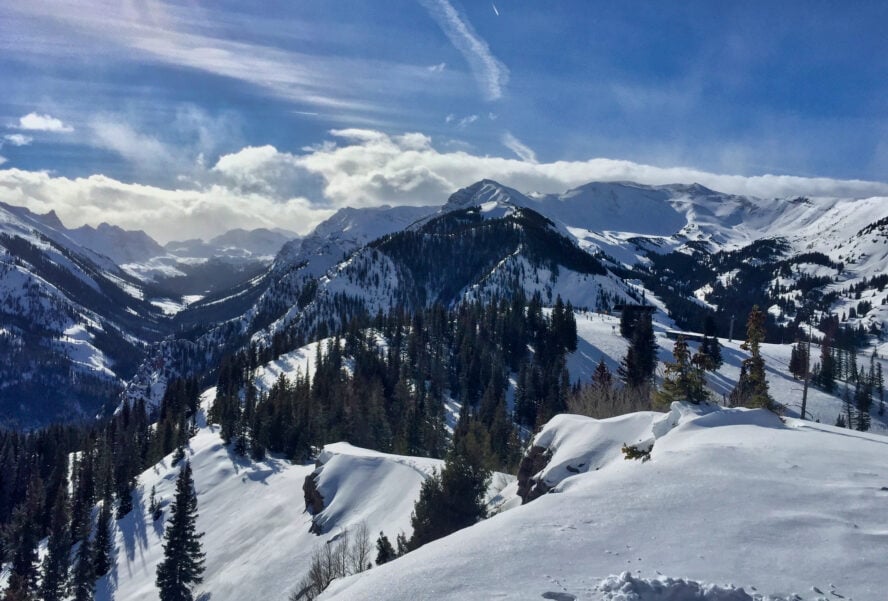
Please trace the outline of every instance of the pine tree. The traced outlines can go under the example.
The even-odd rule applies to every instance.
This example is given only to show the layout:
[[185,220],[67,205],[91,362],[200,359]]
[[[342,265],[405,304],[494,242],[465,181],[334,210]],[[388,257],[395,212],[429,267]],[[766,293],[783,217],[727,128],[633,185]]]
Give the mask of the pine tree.
[[97,578],[104,576],[109,572],[111,567],[112,539],[111,499],[109,495],[103,499],[102,506],[99,512],[96,527],[96,533],[93,545],[93,563],[94,573]]
[[60,482],[51,513],[51,522],[46,554],[42,566],[42,574],[41,593],[43,601],[61,601],[66,597],[67,591],[70,566],[71,532],[69,525],[70,517],[70,507],[68,493],[68,481],[63,477]]
[[756,304],[749,315],[747,323],[747,338],[741,347],[750,352],[750,356],[742,362],[740,379],[731,395],[732,404],[746,407],[774,409],[774,402],[769,393],[765,370],[765,362],[761,355],[760,346],[765,337],[765,315]]
[[665,369],[665,378],[661,389],[654,393],[654,400],[662,406],[667,406],[676,401],[689,401],[695,403],[700,403],[708,398],[702,368],[692,364],[687,343],[683,336],[679,336],[675,343],[673,352],[674,362],[667,363]]
[[398,557],[402,556],[409,552],[409,542],[404,532],[400,532],[396,538],[396,552]]
[[802,365],[799,352],[799,348],[801,345],[797,343],[792,346],[788,368],[794,379],[800,379],[802,370],[801,365]]
[[153,484],[150,492],[149,503],[149,507],[148,509],[153,521],[157,521],[162,515],[162,510],[159,502],[156,496],[156,488]]
[[411,519],[414,532],[408,544],[411,550],[473,524],[487,515],[484,497],[491,474],[475,447],[477,440],[470,434],[457,439],[455,434],[454,446],[447,458],[441,472],[432,474],[422,484],[419,498],[416,502]]
[[79,547],[77,551],[72,578],[72,591],[74,601],[93,601],[96,574],[93,567],[93,550],[87,529],[85,536],[81,539]]
[[695,362],[706,371],[717,371],[723,364],[721,345],[716,337],[716,328],[714,319],[711,315],[707,315],[704,324],[704,336],[698,351],[700,358]]
[[8,539],[11,544],[10,554],[11,562],[9,576],[3,598],[11,601],[30,601],[37,589],[38,569],[38,557],[37,548],[40,537],[39,518],[42,508],[44,490],[42,480],[36,475],[28,484],[25,501],[14,510]]
[[118,492],[118,504],[116,512],[116,519],[120,520],[132,511],[133,507],[133,491],[135,487],[135,479],[128,479],[120,484]]
[[831,346],[832,342],[832,326],[827,324],[825,336],[821,343],[821,357],[818,383],[824,390],[831,393],[835,390],[836,370],[836,360]]
[[634,323],[632,328],[629,348],[621,363],[618,372],[623,382],[630,387],[642,386],[651,380],[657,364],[657,347],[652,324],[652,317],[649,311],[642,311],[638,316]]
[[879,395],[879,409],[878,411],[879,415],[884,415],[885,411],[885,402],[884,397],[885,389],[881,362],[876,364],[876,371],[875,386]]
[[853,422],[853,402],[851,392],[846,382],[844,386],[842,398],[845,410],[845,420],[846,427],[850,429],[854,427]]
[[871,424],[870,410],[872,402],[871,390],[861,367],[861,370],[856,379],[854,403],[856,410],[856,429],[859,431],[868,431]]
[[380,532],[379,536],[376,542],[377,551],[376,562],[377,565],[382,565],[397,557],[395,550],[391,543],[384,533]]
[[170,517],[166,525],[164,536],[164,560],[157,566],[156,583],[161,601],[193,601],[192,587],[202,582],[205,555],[202,551],[200,540],[204,533],[196,533],[197,499],[192,478],[192,472],[189,460],[182,464],[177,482],[175,495],[170,510]]
[[613,383],[613,377],[602,356],[593,373],[591,381],[593,386],[599,387],[605,389],[610,389]]

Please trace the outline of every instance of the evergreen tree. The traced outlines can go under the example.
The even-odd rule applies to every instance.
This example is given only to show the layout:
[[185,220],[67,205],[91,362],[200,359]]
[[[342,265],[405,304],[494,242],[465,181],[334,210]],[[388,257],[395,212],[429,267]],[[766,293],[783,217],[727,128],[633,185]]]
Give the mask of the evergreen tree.
[[657,347],[652,324],[652,317],[649,311],[643,311],[638,314],[631,331],[630,346],[620,365],[618,372],[623,382],[630,387],[642,386],[651,380],[657,365]]
[[106,496],[103,500],[97,519],[96,529],[96,533],[93,545],[93,566],[96,579],[105,575],[110,571],[112,559],[112,531],[111,506],[112,504],[110,496]]
[[93,601],[95,582],[95,572],[93,566],[93,552],[88,529],[85,535],[81,540],[77,551],[72,578],[72,591],[74,601]]
[[836,360],[831,346],[832,342],[832,326],[827,324],[825,335],[821,343],[821,353],[820,368],[818,380],[819,385],[826,391],[831,393],[835,390],[836,370]]
[[39,521],[43,500],[43,482],[37,475],[29,481],[26,500],[14,510],[9,536],[11,562],[9,576],[3,598],[9,601],[31,601],[37,589],[38,569],[38,557],[37,548],[40,537]]
[[612,373],[605,362],[604,357],[602,356],[593,373],[591,380],[593,386],[608,389],[612,387],[613,383]]
[[845,421],[846,427],[850,429],[854,427],[853,416],[853,401],[850,389],[846,382],[844,386],[842,398],[845,410]]
[[746,407],[774,409],[774,402],[769,393],[765,370],[765,362],[761,355],[760,346],[765,338],[765,315],[756,304],[749,315],[747,323],[747,339],[741,346],[751,354],[742,364],[740,378],[737,385],[731,395],[732,404]]
[[204,533],[196,533],[197,499],[193,483],[190,462],[186,461],[182,464],[176,485],[176,491],[170,510],[170,515],[164,534],[164,560],[157,566],[156,583],[161,601],[193,601],[192,587],[201,582],[204,569],[204,554],[201,549],[200,539]]
[[156,521],[160,518],[162,514],[162,510],[159,502],[156,496],[156,488],[153,484],[150,492],[149,505],[149,512],[152,517],[152,520]]
[[859,431],[865,431],[869,430],[871,423],[870,411],[872,402],[871,390],[866,378],[863,374],[861,367],[861,371],[856,379],[854,403],[856,410],[856,429]]
[[42,574],[41,593],[43,601],[62,601],[67,595],[70,564],[70,554],[72,543],[70,525],[70,511],[67,480],[63,478],[60,482],[52,509],[50,529],[47,545],[47,550],[42,567]]
[[398,557],[405,555],[409,550],[409,542],[404,532],[400,532],[396,538],[396,546],[397,544],[396,552]]
[[716,336],[716,328],[714,319],[711,315],[707,315],[704,324],[704,336],[698,351],[700,358],[695,361],[702,369],[709,371],[716,371],[722,366],[723,362],[721,346]]
[[662,406],[668,406],[675,401],[689,401],[695,403],[700,403],[708,398],[702,368],[692,363],[688,345],[683,336],[679,336],[675,343],[673,353],[674,361],[666,364],[665,371],[665,378],[661,389],[654,393],[654,400]]
[[132,511],[133,507],[133,491],[135,487],[135,479],[128,479],[120,485],[118,493],[118,504],[116,512],[116,519],[120,520]]
[[803,377],[802,372],[803,372],[799,349],[801,345],[798,343],[792,346],[788,368],[794,379],[799,379]]
[[377,565],[381,565],[388,562],[397,557],[395,550],[391,543],[384,533],[380,532],[379,536],[376,542],[377,551],[376,562]]
[[876,371],[875,386],[879,396],[879,408],[878,412],[880,416],[885,414],[885,402],[884,397],[885,389],[881,362],[876,364],[876,365]]
[[466,436],[460,440],[456,440],[441,472],[432,474],[423,483],[411,517],[414,532],[408,544],[411,550],[473,524],[487,515],[484,497],[490,477],[490,472],[476,453],[469,452],[474,440],[473,436]]

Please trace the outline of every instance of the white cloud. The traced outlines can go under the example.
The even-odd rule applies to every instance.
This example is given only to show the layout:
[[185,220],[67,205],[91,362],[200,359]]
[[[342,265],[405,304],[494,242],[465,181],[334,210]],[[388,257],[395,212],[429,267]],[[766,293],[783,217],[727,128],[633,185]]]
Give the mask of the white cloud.
[[29,145],[33,141],[32,137],[21,134],[7,134],[3,136],[4,140],[14,146],[24,146]]
[[214,156],[222,149],[237,143],[240,139],[240,122],[235,116],[225,113],[213,115],[193,105],[184,104],[178,106],[166,125],[155,134],[136,129],[132,124],[138,122],[139,113],[101,114],[90,119],[86,128],[90,144],[116,153],[128,161],[138,166],[139,172],[147,174],[179,174],[187,179],[196,175],[190,171],[183,174],[182,170],[205,171],[206,156]]
[[0,157],[0,165],[2,165],[7,162],[7,159],[5,157],[1,156]]
[[523,191],[560,192],[593,181],[631,181],[653,185],[697,182],[718,191],[764,197],[819,196],[860,197],[888,195],[888,183],[779,175],[740,176],[712,173],[686,167],[663,167],[640,164],[628,161],[599,158],[581,161],[560,161],[548,163],[535,163],[525,160],[476,155],[463,150],[440,151],[427,136],[393,136],[362,130],[360,136],[341,137],[344,132],[331,132],[341,143],[314,147],[311,151],[294,157],[293,164],[323,178],[325,201],[332,206],[369,206],[387,203],[440,204],[457,189],[487,177]]
[[533,163],[537,163],[537,159],[534,151],[515,137],[514,135],[507,131],[502,135],[502,143],[519,157],[523,161]]
[[441,62],[441,63],[427,67],[427,71],[434,73],[439,73],[445,70],[446,66],[446,62]]
[[392,135],[364,128],[330,131],[332,139],[303,149],[300,153],[281,152],[272,146],[249,147],[220,157],[212,169],[195,171],[191,189],[168,189],[120,182],[101,175],[71,179],[15,169],[0,170],[0,198],[42,212],[54,209],[69,226],[106,221],[134,229],[143,229],[161,241],[199,236],[209,237],[235,227],[282,227],[304,233],[339,207],[391,204],[442,205],[453,191],[487,177],[522,191],[559,192],[593,181],[630,181],[653,185],[696,182],[723,192],[764,197],[824,196],[833,197],[888,196],[888,183],[779,175],[740,176],[713,173],[685,167],[661,167],[610,159],[540,163],[524,159],[478,155],[463,144],[444,141],[437,148],[430,137],[420,133]]
[[74,131],[74,128],[66,124],[61,120],[46,114],[40,114],[32,112],[19,118],[18,128],[23,130],[68,133]]
[[421,2],[437,22],[450,41],[466,59],[481,87],[485,98],[489,100],[498,100],[503,96],[509,73],[507,67],[493,55],[488,45],[474,30],[470,23],[464,19],[448,0],[421,0]]
[[295,196],[283,202],[257,194],[241,194],[220,185],[212,185],[200,190],[165,189],[137,184],[128,184],[100,175],[74,179],[53,176],[47,173],[9,169],[0,171],[0,191],[5,201],[43,213],[54,209],[67,226],[76,227],[86,223],[96,225],[102,222],[110,222],[129,229],[142,229],[160,242],[195,237],[208,238],[233,228],[279,227],[304,232],[332,214],[330,210],[314,208],[307,199]]
[[161,141],[154,137],[140,133],[127,124],[110,117],[97,117],[91,121],[90,126],[93,136],[93,143],[97,146],[116,152],[126,159],[144,165],[150,170],[164,167],[174,162],[173,153]]

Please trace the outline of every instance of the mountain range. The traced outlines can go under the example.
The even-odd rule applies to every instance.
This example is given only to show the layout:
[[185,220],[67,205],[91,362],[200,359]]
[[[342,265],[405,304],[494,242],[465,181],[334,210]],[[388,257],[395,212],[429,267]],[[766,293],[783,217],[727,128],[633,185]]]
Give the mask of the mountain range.
[[[322,599],[534,599],[776,601],[877,597],[886,584],[883,562],[888,546],[881,512],[886,490],[884,384],[874,385],[886,362],[888,205],[883,198],[759,198],[719,193],[696,184],[650,186],[624,182],[595,182],[558,194],[523,193],[487,179],[455,192],[444,205],[343,208],[304,237],[279,230],[235,230],[211,240],[158,244],[146,235],[106,224],[67,229],[56,216],[0,204],[0,412],[6,425],[35,431],[48,424],[87,423],[96,458],[107,452],[116,503],[133,502],[111,526],[113,567],[96,582],[96,599],[152,600],[180,460],[187,457],[194,472],[207,570],[195,593],[202,599],[298,599],[313,561],[346,541],[408,540],[414,532],[417,501],[453,459],[447,445],[459,440],[497,464],[481,495],[486,519],[363,572],[355,568],[328,583]],[[673,373],[680,335],[697,348],[704,329],[719,342],[722,361],[704,373],[711,403],[675,402],[656,411],[621,396],[601,419],[568,413],[592,380],[619,377],[635,342],[622,319],[630,309],[650,313],[655,387]],[[725,406],[749,364],[746,318],[756,304],[765,312],[764,337],[759,346],[765,379],[779,412]],[[798,368],[798,353],[807,348],[816,372],[827,358],[841,363],[832,386],[809,384]],[[137,451],[112,438],[137,427],[142,464],[123,462]],[[24,495],[26,481],[0,471],[0,480]],[[861,393],[877,402],[854,405]],[[521,411],[535,403],[534,419]]]
[[[561,194],[524,194],[488,179],[455,192],[443,207],[387,207],[341,210],[303,239],[284,232],[235,230],[212,240],[157,245],[144,232],[130,232],[105,224],[67,230],[54,214],[36,215],[22,208],[3,206],[5,270],[3,278],[6,348],[18,375],[8,372],[4,392],[8,417],[90,414],[103,405],[96,395],[84,404],[74,394],[55,409],[31,412],[28,408],[47,388],[34,387],[39,364],[73,368],[98,381],[108,402],[126,384],[131,394],[146,394],[147,386],[177,374],[211,375],[221,355],[254,345],[277,355],[344,325],[355,314],[495,298],[520,287],[528,296],[540,291],[546,304],[558,297],[578,308],[605,311],[622,302],[646,299],[662,311],[664,323],[690,330],[699,330],[705,315],[714,315],[721,336],[756,303],[768,309],[770,341],[792,341],[807,322],[818,328],[826,312],[840,316],[845,329],[880,335],[888,311],[883,270],[888,253],[888,206],[879,199],[763,199],[722,194],[697,185],[648,186],[629,183],[591,183]],[[201,359],[184,365],[172,359],[185,349],[200,349]]]

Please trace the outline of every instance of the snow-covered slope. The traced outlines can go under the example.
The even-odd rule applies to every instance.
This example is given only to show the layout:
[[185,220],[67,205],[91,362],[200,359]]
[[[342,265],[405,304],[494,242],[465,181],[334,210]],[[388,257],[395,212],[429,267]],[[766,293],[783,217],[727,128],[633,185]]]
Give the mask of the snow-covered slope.
[[158,309],[143,299],[144,294],[139,282],[121,271],[109,258],[79,244],[53,214],[36,215],[22,208],[0,205],[0,327],[4,331],[0,341],[0,419],[30,427],[52,419],[70,419],[93,413],[122,387],[121,378],[130,375],[144,342],[157,339],[163,332],[162,318]]
[[[888,547],[884,517],[888,476],[885,466],[886,439],[791,419],[784,423],[765,410],[728,410],[676,405],[667,414],[645,413],[599,421],[575,416],[556,416],[537,437],[536,443],[553,451],[553,459],[538,477],[549,478],[555,492],[430,544],[391,563],[333,584],[322,598],[355,601],[375,599],[520,599],[597,600],[712,599],[750,600],[754,594],[783,599],[880,599],[888,583],[884,562]],[[625,460],[619,447],[653,439],[650,461]],[[690,596],[695,585],[668,577],[743,587],[746,592],[710,590],[711,596]]]
[[[582,311],[575,314],[578,334],[578,350],[567,357],[567,365],[572,381],[589,382],[599,361],[603,359],[614,374],[628,347],[628,341],[619,335],[619,317],[598,313]],[[803,383],[793,378],[789,370],[791,344],[766,344],[760,348],[766,364],[766,375],[772,397],[784,406],[786,416],[800,417]],[[716,372],[706,374],[707,384],[714,402],[722,403],[739,380],[741,362],[750,355],[740,347],[744,340],[720,338],[724,363]],[[811,420],[829,424],[835,423],[837,416],[845,411],[841,397],[842,383],[835,394],[829,394],[813,386],[809,387],[806,409]],[[665,361],[671,361],[674,341],[665,335],[673,326],[662,313],[656,313],[654,327],[660,362],[654,380],[662,379]],[[872,412],[872,431],[888,435],[888,415],[878,415],[875,407]],[[858,360],[860,365],[868,365],[869,357],[862,352]],[[888,371],[888,362],[882,354],[877,360],[883,365],[883,371]],[[698,342],[688,341],[693,353],[697,348]],[[820,353],[815,344],[811,354]]]
[[[222,601],[262,600],[284,601],[295,589],[307,571],[313,551],[365,523],[373,545],[378,532],[385,532],[392,541],[401,532],[411,535],[410,515],[423,480],[443,463],[439,460],[386,454],[339,443],[324,446],[315,464],[298,465],[272,456],[258,463],[236,455],[223,445],[216,426],[206,424],[203,417],[216,392],[212,389],[203,394],[198,433],[191,440],[185,454],[192,466],[198,501],[197,528],[205,533],[202,543],[206,558],[204,582],[195,589],[195,597]],[[96,601],[156,601],[155,572],[162,555],[163,532],[179,469],[170,465],[171,455],[139,476],[132,513],[114,524],[116,560],[110,574],[98,581]],[[323,500],[323,510],[315,515],[307,511],[303,486],[311,475]],[[153,486],[164,510],[164,517],[153,522],[148,509],[150,491]],[[308,532],[314,522],[319,535]]]

